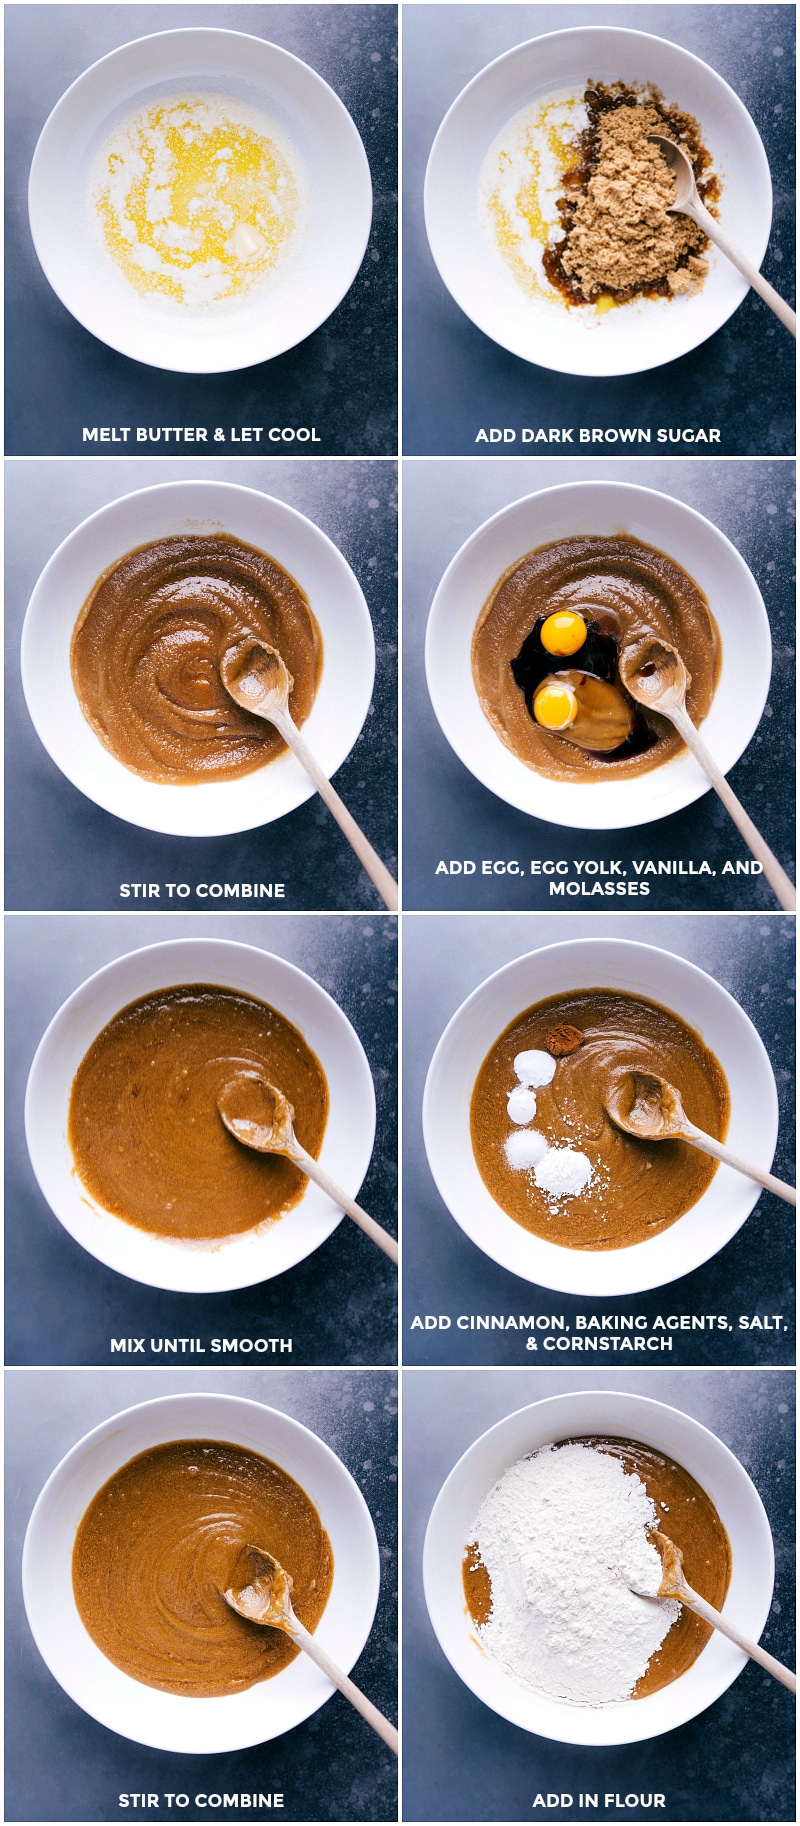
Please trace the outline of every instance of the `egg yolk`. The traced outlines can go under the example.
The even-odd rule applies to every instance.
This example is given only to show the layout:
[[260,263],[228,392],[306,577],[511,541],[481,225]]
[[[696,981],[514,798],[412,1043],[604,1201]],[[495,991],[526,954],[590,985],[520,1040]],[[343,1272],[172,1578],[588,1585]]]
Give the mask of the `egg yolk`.
[[577,697],[571,685],[552,680],[544,682],[535,694],[533,701],[534,718],[543,728],[561,732],[574,722],[578,709]]
[[554,655],[571,655],[578,651],[586,641],[587,635],[586,623],[581,616],[573,612],[561,611],[549,615],[543,622],[540,633],[541,642],[546,651]]

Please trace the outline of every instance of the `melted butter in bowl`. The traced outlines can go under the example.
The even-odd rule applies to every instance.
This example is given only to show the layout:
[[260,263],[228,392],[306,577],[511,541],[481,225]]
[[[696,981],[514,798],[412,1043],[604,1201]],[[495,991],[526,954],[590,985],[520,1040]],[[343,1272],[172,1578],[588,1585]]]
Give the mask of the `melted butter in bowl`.
[[301,1486],[278,1465],[248,1450],[221,1441],[179,1440],[143,1452],[115,1472],[91,1502],[78,1527],[72,1558],[73,1593],[83,1624],[101,1652],[129,1677],[166,1692],[200,1699],[236,1693],[277,1674],[300,1653],[283,1631],[249,1623],[230,1608],[223,1597],[242,1549],[251,1542],[265,1544],[292,1576],[292,1603],[301,1622],[313,1632],[324,1611],[333,1581],[333,1553],[317,1510]]
[[224,1126],[216,1104],[221,1088],[240,1071],[255,1071],[279,1085],[293,1107],[296,1134],[309,1153],[319,1156],[328,1115],[328,1086],[321,1064],[298,1030],[275,1009],[251,997],[209,985],[193,984],[149,994],[118,1013],[96,1038],[77,1069],[70,1097],[68,1134],[76,1175],[88,1194],[105,1211],[142,1230],[170,1238],[204,1242],[241,1233],[283,1216],[303,1196],[307,1179],[288,1158],[254,1152],[237,1141]]
[[249,635],[278,650],[294,682],[288,707],[295,722],[302,725],[310,713],[322,673],[323,655],[321,632],[304,591],[275,559],[229,534],[172,534],[127,553],[98,579],[82,608],[72,636],[70,657],[73,685],[84,716],[107,749],[127,768],[151,782],[176,785],[237,779],[287,752],[274,726],[240,708],[225,690],[220,675],[220,656],[234,643]]
[[257,109],[230,96],[208,94],[171,96],[134,112],[115,128],[96,157],[90,181],[94,231],[105,253],[136,292],[193,311],[231,304],[267,283],[298,249],[307,227],[306,179],[299,153],[280,129]]

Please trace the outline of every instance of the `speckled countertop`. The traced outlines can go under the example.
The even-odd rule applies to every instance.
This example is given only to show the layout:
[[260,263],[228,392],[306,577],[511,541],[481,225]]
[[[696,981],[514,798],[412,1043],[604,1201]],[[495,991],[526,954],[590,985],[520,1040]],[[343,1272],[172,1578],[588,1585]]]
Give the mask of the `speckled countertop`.
[[28,599],[42,569],[62,540],[89,515],[110,501],[141,489],[190,478],[219,481],[271,493],[312,520],[339,547],[362,587],[372,620],[376,646],[376,674],[371,707],[354,748],[334,778],[337,791],[389,867],[396,870],[396,699],[397,689],[396,464],[376,461],[330,462],[126,459],[112,465],[100,459],[77,461],[6,462],[6,705],[6,909],[105,910],[136,906],[133,898],[121,901],[120,883],[162,883],[177,879],[190,885],[193,893],[174,907],[202,907],[194,892],[200,882],[285,882],[284,909],[372,909],[383,905],[347,841],[316,794],[291,814],[259,829],[223,838],[196,840],[157,835],[113,817],[81,794],[60,772],[40,744],[26,711],[19,671],[20,634]]
[[[603,1750],[559,1744],[519,1729],[482,1705],[449,1666],[433,1634],[422,1593],[421,1562],[425,1527],[439,1489],[461,1454],[492,1424],[528,1403],[581,1388],[610,1389],[647,1396],[687,1412],[723,1440],[748,1471],[766,1507],[776,1552],[776,1581],[771,1613],[762,1640],[773,1655],[793,1664],[793,1529],[794,1375],[782,1371],[678,1372],[656,1369],[636,1375],[624,1372],[503,1371],[405,1372],[403,1401],[404,1579],[404,1819],[414,1821],[519,1821],[543,1818],[691,1822],[718,1820],[785,1822],[794,1818],[792,1701],[788,1691],[751,1662],[722,1697],[688,1724],[649,1741]],[[533,1810],[536,1793],[572,1794],[573,1806]],[[597,1792],[598,1809],[580,1810],[578,1795]],[[625,1805],[625,1795],[643,1796],[646,1805]],[[607,1794],[622,1798],[622,1807],[603,1805]],[[653,1795],[664,1794],[664,1805],[656,1811]]]
[[[576,1315],[631,1314],[647,1316],[727,1316],[732,1329],[703,1328],[671,1331],[670,1362],[685,1365],[794,1363],[794,1229],[790,1208],[766,1190],[738,1234],[704,1266],[664,1287],[626,1298],[581,1299],[536,1287],[500,1267],[474,1245],[450,1215],[435,1186],[427,1163],[421,1129],[422,1094],[430,1059],[447,1023],[471,990],[512,959],[547,945],[589,937],[615,937],[659,947],[685,957],[723,985],[750,1017],[766,1047],[776,1079],[781,1117],[774,1172],[793,1180],[794,1074],[794,919],[778,914],[770,917],[589,916],[568,914],[492,917],[405,917],[403,933],[404,1037],[404,1255],[402,1356],[405,1364],[525,1363],[528,1331],[457,1329],[457,1315],[564,1315],[574,1334]],[[410,1329],[417,1314],[450,1315],[450,1329]],[[739,1316],[782,1317],[779,1327],[739,1330]]]
[[407,454],[474,455],[479,428],[549,428],[579,428],[648,428],[655,429],[717,428],[720,455],[785,455],[794,452],[794,351],[791,337],[753,292],[715,336],[681,359],[641,374],[604,381],[561,375],[522,361],[491,341],[461,311],[442,284],[427,246],[422,207],[424,172],[432,143],[443,117],[464,86],[489,63],[517,44],[547,33],[579,27],[632,27],[679,44],[715,69],[734,90],[754,119],[767,152],[774,192],[773,224],[763,274],[790,300],[793,267],[794,97],[793,52],[794,8],[788,5],[649,5],[641,12],[624,5],[480,5],[422,5],[405,9],[403,41],[404,245],[403,447]]
[[[521,859],[527,872],[531,859],[618,859],[632,876],[631,858],[707,862],[716,875],[650,876],[646,910],[775,909],[776,899],[764,878],[721,873],[726,860],[745,862],[751,853],[712,790],[683,811],[639,829],[588,832],[546,824],[504,803],[473,777],[450,748],[434,716],[424,677],[425,626],[433,597],[445,569],[465,539],[506,504],[548,488],[588,481],[627,483],[671,495],[703,515],[729,538],[750,568],[763,595],[772,632],[772,676],[767,705],[756,734],[729,775],[731,785],[786,868],[794,870],[793,746],[796,673],[794,602],[794,463],[516,459],[501,464],[422,462],[404,464],[404,907],[437,910],[552,908],[547,876],[481,875],[482,859]],[[454,857],[478,859],[474,876],[436,875],[437,863]],[[604,902],[598,897],[580,910],[601,910]]]
[[[95,1722],[67,1697],[40,1659],[27,1626],[20,1588],[21,1547],[34,1500],[59,1460],[85,1433],[122,1409],[160,1396],[198,1391],[233,1395],[278,1408],[312,1430],[339,1456],[356,1481],[372,1516],[380,1548],[381,1594],[369,1641],[353,1670],[353,1678],[384,1712],[396,1718],[397,1470],[396,1376],[387,1371],[328,1371],[324,1377],[293,1370],[170,1371],[116,1368],[112,1378],[100,1371],[19,1371],[6,1375],[7,1514],[6,1581],[8,1636],[6,1819],[17,1821],[108,1821],[120,1818],[119,1793],[159,1793],[163,1804],[151,1818],[167,1818],[166,1792],[283,1792],[282,1818],[298,1821],[385,1821],[396,1817],[396,1764],[391,1753],[338,1692],[305,1723],[271,1742],[232,1755],[172,1756],[128,1741]],[[230,1820],[273,1819],[273,1813],[237,1807],[216,1807],[213,1817]],[[189,1806],[179,1816],[188,1821],[204,1820],[208,1813]]]
[[[6,15],[7,191],[10,198],[6,288],[9,357],[6,379],[6,452],[20,455],[84,454],[83,426],[206,426],[210,446],[215,428],[229,429],[261,425],[264,440],[270,427],[315,427],[320,454],[387,455],[396,451],[396,7],[387,5],[22,5]],[[365,144],[375,196],[369,245],[356,280],[336,310],[312,336],[277,359],[236,373],[200,376],[159,371],[114,352],[83,328],[52,292],[36,259],[28,227],[26,197],[29,167],[39,133],[60,96],[92,63],[116,48],[146,35],[199,25],[263,36],[306,62],[331,85],[349,111]],[[109,456],[126,450],[122,443],[106,445]],[[291,446],[299,455],[313,447],[309,443]],[[168,456],[174,448],[162,440],[157,447]]]
[[160,1362],[150,1351],[150,1339],[189,1333],[200,1337],[208,1352],[211,1338],[292,1338],[292,1363],[376,1365],[395,1362],[396,1268],[347,1218],[322,1247],[287,1273],[255,1287],[220,1295],[183,1295],[147,1287],[110,1270],[81,1248],[56,1221],[34,1179],[23,1134],[23,1099],[31,1058],[47,1025],[69,994],[103,964],[146,945],[201,936],[226,939],[273,951],[305,971],[329,993],[351,1021],[367,1053],[376,1093],[377,1125],[372,1159],[359,1196],[366,1209],[396,1234],[396,920],[322,917],[187,915],[176,921],[166,916],[120,915],[86,920],[79,917],[18,917],[6,921],[6,1021],[8,1134],[6,1156],[6,1362],[18,1364],[110,1364],[112,1337],[143,1336],[145,1361]]

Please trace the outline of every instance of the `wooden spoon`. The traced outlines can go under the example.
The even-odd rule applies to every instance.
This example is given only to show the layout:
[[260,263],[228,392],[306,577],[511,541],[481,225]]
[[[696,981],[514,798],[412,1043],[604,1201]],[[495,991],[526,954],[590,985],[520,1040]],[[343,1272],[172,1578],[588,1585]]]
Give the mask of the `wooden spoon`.
[[233,1573],[231,1586],[222,1594],[229,1606],[248,1621],[281,1630],[311,1657],[330,1681],[337,1687],[393,1751],[398,1755],[398,1732],[332,1659],[296,1616],[291,1603],[292,1578],[273,1557],[249,1544],[243,1549]]
[[394,1262],[398,1263],[398,1246],[394,1239],[335,1182],[321,1165],[298,1141],[293,1130],[294,1110],[281,1091],[254,1071],[242,1071],[222,1087],[217,1098],[217,1108],[224,1125],[240,1144],[260,1152],[281,1154],[290,1159],[343,1209]]
[[656,1597],[661,1598],[675,1598],[724,1635],[789,1689],[796,1693],[796,1675],[754,1641],[746,1637],[721,1614],[688,1585],[684,1574],[681,1550],[659,1530],[652,1530],[652,1539],[660,1554],[662,1562],[662,1578]]
[[293,680],[277,651],[252,637],[247,637],[228,648],[220,658],[220,675],[224,688],[240,707],[272,723],[312,780],[317,790],[358,856],[389,910],[396,911],[398,906],[398,885],[338,795],[291,717],[288,706]]
[[765,279],[754,265],[729,237],[703,204],[697,190],[692,163],[684,149],[674,141],[660,134],[648,134],[648,139],[659,146],[675,182],[675,199],[667,213],[686,213],[743,275],[748,283],[767,304],[796,338],[796,314]]
[[743,1160],[723,1144],[694,1125],[685,1114],[678,1089],[656,1074],[635,1071],[624,1075],[608,1094],[604,1106],[613,1123],[624,1132],[640,1140],[656,1141],[679,1139],[731,1166],[744,1175],[759,1183],[792,1205],[797,1203],[796,1190],[771,1174]]
[[724,775],[701,739],[686,709],[685,698],[691,679],[678,652],[668,643],[649,637],[619,652],[619,674],[625,688],[637,703],[663,716],[671,722],[702,768],[755,857],[761,862],[764,872],[783,909],[795,910],[796,892],[793,884],[729,785]]

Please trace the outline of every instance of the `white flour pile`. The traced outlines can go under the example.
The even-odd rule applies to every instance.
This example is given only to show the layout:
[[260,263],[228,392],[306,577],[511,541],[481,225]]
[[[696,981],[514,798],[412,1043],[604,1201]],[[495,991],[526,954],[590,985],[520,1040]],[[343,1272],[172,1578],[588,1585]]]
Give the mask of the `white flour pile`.
[[552,1199],[578,1196],[591,1182],[593,1169],[589,1158],[581,1151],[567,1147],[553,1149],[541,1133],[524,1125],[530,1124],[537,1114],[536,1090],[551,1083],[556,1067],[555,1058],[544,1050],[532,1049],[516,1055],[513,1068],[518,1082],[509,1093],[507,1110],[510,1121],[519,1126],[509,1134],[504,1145],[507,1162],[514,1170],[533,1171],[536,1185]]
[[639,1476],[627,1472],[619,1459],[592,1447],[572,1444],[544,1448],[510,1466],[483,1502],[471,1535],[492,1583],[492,1611],[478,1632],[487,1651],[519,1682],[551,1697],[577,1704],[599,1706],[627,1700],[680,1612],[677,1601],[654,1599],[661,1577],[661,1559],[646,1534],[656,1521],[655,1506]]

